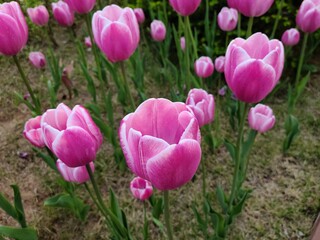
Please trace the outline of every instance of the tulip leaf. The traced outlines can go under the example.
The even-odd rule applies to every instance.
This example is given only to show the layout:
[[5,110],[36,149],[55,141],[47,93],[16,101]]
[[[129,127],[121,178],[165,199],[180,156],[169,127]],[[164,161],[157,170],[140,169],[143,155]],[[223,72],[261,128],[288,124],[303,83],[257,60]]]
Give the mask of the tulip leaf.
[[283,143],[283,153],[286,153],[289,149],[293,141],[299,133],[300,131],[299,126],[299,122],[297,118],[292,115],[288,115],[285,122],[285,127],[286,137]]
[[248,156],[255,140],[257,133],[257,131],[256,131],[252,129],[251,129],[248,135],[248,137],[246,141],[244,142],[242,146],[241,159],[246,159]]
[[234,162],[236,161],[236,149],[235,145],[230,142],[226,139],[225,138],[224,144],[228,151],[231,157]]
[[95,103],[96,101],[96,90],[93,79],[90,74],[87,68],[86,63],[85,63],[81,61],[80,64],[83,74],[84,75],[87,82],[87,89],[92,98]]
[[55,160],[50,156],[46,154],[45,154],[40,150],[36,148],[32,148],[34,152],[35,152],[37,157],[39,157],[52,169],[56,172],[58,172],[55,162]]
[[244,191],[242,194],[242,195],[238,204],[237,205],[233,207],[232,212],[232,219],[236,216],[240,214],[241,213],[243,208],[246,201],[249,197],[249,193],[252,191]]
[[8,215],[17,220],[18,220],[18,216],[15,208],[0,192],[0,208],[4,210]]
[[86,108],[90,110],[90,112],[96,116],[96,117],[101,118],[101,113],[100,109],[98,105],[93,103],[89,103],[85,105]]
[[162,222],[158,219],[153,217],[152,219],[155,225],[159,227],[159,228],[163,233],[164,229],[164,226]]
[[149,199],[150,203],[152,207],[152,216],[155,218],[159,219],[161,215],[163,212],[164,207],[163,198],[156,198],[153,194]]
[[17,185],[11,185],[12,190],[13,188],[14,194],[14,204],[16,211],[18,219],[17,219],[22,227],[26,227],[26,223],[24,209],[23,205],[19,188]]
[[0,236],[6,237],[18,240],[36,240],[38,239],[37,234],[35,230],[30,228],[18,228],[3,226],[0,225]]
[[216,189],[216,196],[221,208],[223,211],[223,213],[226,213],[228,209],[228,205],[227,203],[225,194],[222,188],[220,187],[222,186],[218,186]]
[[122,216],[121,210],[119,206],[118,201],[112,189],[110,187],[109,191],[110,197],[110,204],[111,210],[119,220],[122,223],[124,223]]

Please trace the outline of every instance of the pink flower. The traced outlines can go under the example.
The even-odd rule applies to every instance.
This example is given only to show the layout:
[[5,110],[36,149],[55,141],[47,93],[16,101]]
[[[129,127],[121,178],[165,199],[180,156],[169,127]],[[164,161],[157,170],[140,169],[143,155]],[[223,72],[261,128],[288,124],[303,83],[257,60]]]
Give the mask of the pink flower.
[[163,41],[166,37],[166,28],[163,22],[159,20],[153,20],[151,24],[151,35],[153,39],[154,40],[158,42],[159,42]]
[[0,53],[4,55],[10,56],[17,55],[26,44],[28,39],[28,29],[26,21],[24,16],[19,5],[16,1],[12,1],[12,2],[0,4]]
[[46,7],[42,5],[41,5],[34,8],[29,8],[28,7],[27,12],[29,16],[29,17],[33,23],[39,26],[44,26],[48,23],[49,19],[49,15],[48,11]]
[[312,33],[316,31],[320,28],[320,0],[304,0],[301,5],[298,11],[296,18],[296,22],[299,28],[304,32]]
[[40,69],[40,68],[44,68],[46,64],[46,59],[43,53],[41,52],[30,52],[29,55],[29,60],[33,66]]
[[42,130],[40,124],[41,120],[41,116],[37,116],[37,117],[29,119],[25,124],[24,128],[23,135],[29,142],[35,146],[40,148],[45,147],[44,138],[43,140]]
[[79,105],[75,106],[72,110],[61,102],[56,109],[49,109],[42,115],[41,126],[43,133],[45,144],[55,155],[69,167],[76,167],[83,166],[91,162],[96,158],[96,154],[102,143],[102,135],[99,129],[93,121],[86,109]]
[[216,70],[217,70],[217,72],[223,73],[224,71],[225,61],[225,57],[223,56],[219,56],[219,57],[215,59],[214,65]]
[[214,119],[215,104],[213,95],[212,94],[208,94],[205,90],[201,89],[191,89],[188,94],[187,101],[186,99],[186,104],[191,108],[194,114],[198,121],[200,127],[201,127],[212,122]]
[[86,14],[90,12],[93,9],[96,2],[96,0],[64,0],[69,6],[71,10],[79,14]]
[[237,25],[238,19],[238,13],[236,9],[231,8],[223,7],[219,13],[218,16],[218,24],[221,30],[226,31],[231,31],[235,29]]
[[278,40],[269,40],[267,36],[261,33],[256,33],[246,40],[241,38],[237,38],[230,43],[227,49],[225,61],[225,76],[228,86],[238,99],[244,102],[251,103],[257,103],[266,97],[272,90],[280,79],[284,64],[284,51],[283,44]]
[[136,8],[133,10],[139,24],[142,24],[145,20],[145,16],[142,8]]
[[261,133],[267,132],[269,130],[274,127],[275,121],[275,117],[271,108],[265,105],[261,104],[257,104],[256,106],[251,108],[249,112],[248,119],[250,128],[251,128]]
[[178,188],[192,179],[197,169],[201,159],[200,132],[198,122],[192,112],[184,103],[176,102],[172,102],[166,99],[148,99],[139,106],[134,113],[128,114],[121,122],[119,130],[120,143],[126,159],[128,167],[138,176],[151,182],[154,186],[160,190],[170,190]]
[[87,48],[91,48],[92,46],[92,45],[90,37],[85,37],[85,45]]
[[140,38],[139,26],[136,18],[132,9],[127,7],[123,9],[116,5],[111,5],[106,7],[101,11],[97,11],[93,16],[92,23],[92,27],[94,35],[94,40],[101,50],[107,57],[109,61],[114,62],[122,61],[128,59],[134,52],[138,46]]
[[214,71],[214,66],[212,61],[211,58],[203,56],[201,57],[195,61],[194,66],[195,71],[198,77],[202,78],[206,78],[212,75]]
[[228,0],[228,3],[229,7],[237,9],[239,12],[248,17],[258,17],[263,15],[269,10],[272,5],[274,1],[275,0]]
[[293,46],[299,43],[300,39],[300,33],[297,29],[293,28],[286,30],[283,34],[281,40],[284,45],[289,46]]
[[[74,167],[75,168],[69,167],[63,162],[59,158],[56,163],[57,168],[60,173],[64,179],[65,181],[70,182],[78,183],[80,184],[85,182],[89,180],[91,178],[90,177],[87,171],[86,166]],[[93,173],[95,169],[93,162],[90,162],[90,167],[92,171]]]
[[59,24],[64,27],[69,27],[73,25],[74,21],[74,11],[69,8],[69,5],[61,0],[57,1],[59,2],[53,3],[52,4],[52,12],[54,17]]
[[151,197],[151,196],[153,192],[152,184],[148,181],[144,179],[139,177],[135,177],[131,182],[130,185],[130,189],[132,193],[135,198],[143,201]]
[[199,6],[201,2],[201,0],[169,0],[170,4],[176,12],[183,16],[188,16],[192,14],[196,11]]
[[185,51],[186,44],[185,39],[185,37],[181,37],[180,40],[180,46],[182,51]]
[[223,86],[223,87],[219,89],[218,94],[221,96],[225,96],[225,95],[227,91],[227,86]]

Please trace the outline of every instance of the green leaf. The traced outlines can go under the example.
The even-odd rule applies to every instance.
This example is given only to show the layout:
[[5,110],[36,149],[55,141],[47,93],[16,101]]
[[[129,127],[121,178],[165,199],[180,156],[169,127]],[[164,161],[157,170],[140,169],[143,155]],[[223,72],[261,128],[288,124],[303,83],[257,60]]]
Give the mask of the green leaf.
[[256,137],[257,133],[258,132],[252,129],[251,128],[247,139],[243,144],[242,146],[241,159],[245,159],[247,158],[249,154]]
[[192,209],[194,213],[194,214],[196,217],[196,219],[201,229],[205,226],[205,223],[196,207],[195,204],[192,204]]
[[287,119],[286,117],[285,125],[286,137],[283,143],[283,152],[286,153],[289,149],[292,143],[300,131],[299,126],[299,122],[297,118],[292,115],[288,115]]
[[11,185],[12,190],[13,188],[14,194],[14,205],[17,213],[19,224],[20,222],[21,227],[26,227],[26,223],[24,209],[23,205],[19,188],[17,185]]
[[35,230],[30,228],[18,228],[3,226],[0,225],[0,236],[2,236],[12,238],[18,240],[36,240],[38,239],[37,234]]
[[12,204],[11,206],[11,204],[0,192],[0,208],[4,210],[7,214],[17,220],[18,220],[18,216],[16,210]]
[[239,202],[236,206],[233,207],[232,212],[232,218],[233,218],[241,213],[244,206],[245,202],[249,197],[249,195],[250,191],[245,191],[242,196]]
[[152,215],[155,219],[156,217],[158,220],[163,212],[164,207],[163,198],[152,198],[156,200],[152,201],[154,202],[152,205]]
[[33,150],[36,154],[36,156],[42,158],[45,163],[52,169],[56,172],[58,172],[55,161],[52,157],[46,154],[45,154],[40,150],[36,148],[32,148]]
[[120,207],[119,206],[118,201],[112,189],[110,187],[109,191],[110,197],[110,203],[111,211],[115,214],[121,223],[123,223],[123,220]]
[[158,219],[153,217],[152,219],[155,225],[159,227],[159,228],[163,233],[164,229],[164,226],[162,222]]
[[92,98],[95,103],[96,101],[96,90],[93,79],[90,74],[85,63],[81,62],[80,64],[83,74],[84,75],[87,82],[87,89]]
[[224,144],[228,151],[231,157],[234,162],[236,161],[236,149],[235,145],[230,142],[226,139],[225,138]]
[[220,206],[223,211],[223,213],[226,213],[228,208],[228,203],[227,205],[226,197],[223,190],[219,185],[216,189],[216,196],[220,205]]

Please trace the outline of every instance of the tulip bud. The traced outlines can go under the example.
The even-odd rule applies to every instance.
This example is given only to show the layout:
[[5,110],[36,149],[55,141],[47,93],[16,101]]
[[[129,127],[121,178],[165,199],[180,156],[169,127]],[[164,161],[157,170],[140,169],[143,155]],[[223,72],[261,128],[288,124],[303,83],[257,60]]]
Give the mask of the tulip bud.
[[226,31],[231,31],[235,29],[237,25],[238,19],[238,13],[236,9],[231,8],[223,7],[219,13],[218,16],[218,24],[221,30]]
[[297,29],[293,28],[286,30],[283,34],[281,38],[282,43],[287,46],[293,46],[299,43],[300,39],[300,33]]
[[[72,182],[81,184],[89,180],[91,178],[90,177],[87,171],[86,166],[74,167],[76,168],[69,167],[59,159],[58,159],[56,163],[57,168],[60,173],[64,179],[64,180],[68,182]],[[95,169],[93,162],[90,162],[90,167],[92,171],[93,173]]]
[[274,1],[275,0],[228,0],[228,3],[229,7],[237,9],[239,12],[248,17],[258,17],[263,15],[269,10],[272,5]]
[[274,127],[275,121],[275,117],[271,108],[265,105],[261,104],[257,104],[256,106],[251,108],[249,112],[248,119],[250,128],[251,128],[261,133],[267,132],[269,130]]
[[202,56],[204,57],[201,57],[197,60],[195,61],[194,66],[195,71],[198,77],[202,78],[206,78],[212,75],[214,71],[214,66],[212,61],[211,58]]
[[96,0],[64,0],[69,6],[70,9],[75,12],[79,14],[87,14],[93,9],[96,2]]
[[169,0],[170,4],[176,12],[183,16],[188,16],[192,14],[196,11],[199,6],[201,2],[201,0]]
[[225,57],[223,56],[221,56],[217,58],[216,57],[214,65],[216,70],[218,71],[216,72],[223,73],[224,71],[225,61]]
[[92,45],[90,37],[85,37],[85,45],[87,48],[91,48],[92,46]]
[[46,65],[46,59],[43,53],[41,52],[30,52],[29,55],[29,60],[33,66],[40,69],[45,67]]
[[37,147],[41,148],[45,146],[44,140],[43,137],[42,130],[40,125],[42,116],[37,116],[37,117],[29,119],[25,124],[24,128],[23,135],[30,143]]
[[69,5],[61,0],[55,3],[52,3],[52,9],[53,15],[55,19],[61,26],[65,27],[69,27],[73,25],[74,21],[74,11],[70,9]]
[[227,86],[223,86],[223,87],[219,89],[218,94],[221,96],[225,96],[225,95],[227,91]]
[[48,11],[45,6],[41,5],[40,6],[33,8],[29,8],[28,7],[27,12],[29,16],[29,17],[34,24],[41,26],[43,26],[47,24],[49,20],[49,15]]
[[312,33],[316,31],[320,28],[320,1],[316,0],[304,0],[301,5],[298,11],[296,18],[296,23],[298,26],[303,32]]
[[130,185],[130,189],[132,193],[135,198],[143,201],[151,197],[151,196],[153,192],[152,184],[148,181],[140,177],[136,177],[131,181]]
[[135,8],[134,11],[134,13],[136,17],[139,24],[142,24],[145,20],[145,16],[142,8]]
[[185,51],[186,44],[185,39],[185,37],[181,37],[180,40],[180,46],[182,51]]
[[158,42],[159,42],[163,41],[166,37],[166,28],[163,22],[159,20],[153,20],[151,24],[151,35],[153,39],[154,40]]

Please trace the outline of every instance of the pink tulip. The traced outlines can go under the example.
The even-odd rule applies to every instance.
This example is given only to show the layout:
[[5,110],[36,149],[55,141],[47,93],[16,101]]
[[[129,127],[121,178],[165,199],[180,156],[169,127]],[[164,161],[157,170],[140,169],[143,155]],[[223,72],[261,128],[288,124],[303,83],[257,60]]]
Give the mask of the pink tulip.
[[71,10],[79,14],[86,14],[90,12],[93,9],[96,2],[96,0],[64,0],[69,6]]
[[199,6],[201,2],[201,0],[169,0],[170,4],[176,12],[183,16],[188,16],[192,14],[196,11]]
[[269,40],[267,36],[261,33],[256,33],[246,40],[241,38],[237,38],[230,43],[227,49],[225,61],[225,71],[224,71],[227,84],[231,90],[239,100],[249,103],[257,103],[266,97],[272,90],[280,79],[284,65],[284,48],[282,43],[278,40]]
[[41,116],[37,116],[37,117],[29,119],[25,124],[24,128],[23,135],[29,142],[35,146],[40,148],[45,147],[44,138],[43,140],[42,130],[40,124],[41,120]]
[[41,5],[34,8],[29,8],[28,7],[27,12],[29,16],[29,17],[33,23],[39,26],[44,26],[48,23],[49,19],[49,15],[48,11],[45,6]]
[[228,0],[228,3],[229,7],[237,9],[239,12],[248,17],[258,17],[263,15],[269,10],[272,5],[274,1],[275,0]]
[[12,1],[12,2],[0,4],[0,54],[10,56],[17,55],[26,44],[28,39],[28,29],[26,21],[24,16],[19,5],[16,1]]
[[92,45],[90,37],[85,37],[85,45],[87,48],[91,48],[92,46]]
[[211,58],[203,56],[204,57],[201,57],[197,60],[195,61],[194,66],[195,71],[198,77],[202,78],[206,78],[212,75],[214,71],[214,66],[212,61]]
[[223,86],[223,87],[219,89],[218,94],[221,96],[225,96],[225,95],[227,91],[227,86]]
[[205,90],[201,89],[191,89],[188,94],[187,101],[186,99],[186,104],[191,108],[194,114],[198,121],[200,127],[204,126],[204,125],[208,124],[214,120],[214,116],[215,106],[214,98],[212,94],[208,94]]
[[166,99],[148,99],[139,106],[134,113],[128,114],[121,122],[119,130],[120,143],[126,159],[128,167],[138,176],[150,181],[154,186],[160,190],[170,190],[178,188],[192,179],[197,169],[201,159],[200,132],[198,122],[192,112],[184,103],[178,102],[172,102]]
[[216,70],[218,71],[216,72],[223,73],[224,71],[225,61],[225,57],[223,56],[219,56],[219,57],[215,59],[214,65]]
[[159,20],[153,20],[151,24],[151,35],[153,39],[154,40],[158,42],[159,42],[163,41],[166,37],[166,28],[163,22]]
[[223,7],[219,13],[218,16],[218,24],[221,30],[226,31],[231,31],[235,29],[237,25],[238,19],[238,13],[236,9],[231,8]]
[[56,20],[61,26],[65,27],[69,27],[73,25],[74,21],[74,11],[70,9],[68,4],[66,3],[61,0],[55,3],[52,3],[52,9],[53,15]]
[[269,130],[274,127],[275,121],[275,117],[271,108],[265,105],[261,104],[257,104],[256,106],[251,108],[249,112],[248,119],[250,128],[251,128],[261,133],[267,132]]
[[[87,171],[86,166],[82,166],[71,168],[73,167],[68,167],[64,162],[59,159],[58,159],[56,163],[57,168],[60,173],[64,179],[64,180],[68,182],[72,182],[81,184],[89,180],[91,178],[90,177]],[[95,169],[93,162],[90,162],[90,167],[92,171],[93,173]]]
[[297,29],[293,28],[286,30],[283,34],[281,40],[284,45],[289,46],[293,46],[299,43],[300,39],[300,33]]
[[93,16],[92,22],[92,26],[94,37],[95,42],[99,47],[105,54],[110,62],[115,62],[122,61],[127,59],[133,54],[137,47],[140,39],[139,25],[132,9],[127,7],[123,9],[116,5],[111,5],[106,7],[101,11],[97,11]]
[[134,11],[134,13],[136,17],[139,24],[142,24],[145,20],[145,16],[142,8],[135,8]]
[[40,69],[40,68],[44,68],[46,64],[46,59],[43,53],[41,52],[30,52],[29,55],[29,60],[33,66]]
[[296,22],[298,26],[303,32],[312,33],[316,31],[320,28],[320,0],[304,0],[301,5],[297,14],[296,18]]
[[185,37],[181,37],[180,40],[180,46],[182,51],[185,51],[186,44],[185,39]]
[[75,106],[72,110],[61,102],[56,109],[50,109],[45,112],[42,117],[41,124],[42,132],[43,130],[44,141],[46,145],[55,155],[69,167],[76,167],[83,166],[91,162],[96,158],[96,154],[102,143],[102,136],[99,129],[90,117],[90,115],[86,109],[79,105]]
[[139,177],[135,177],[131,182],[130,185],[130,189],[132,193],[135,198],[143,201],[151,197],[151,196],[153,192],[152,184],[148,181],[144,179]]

